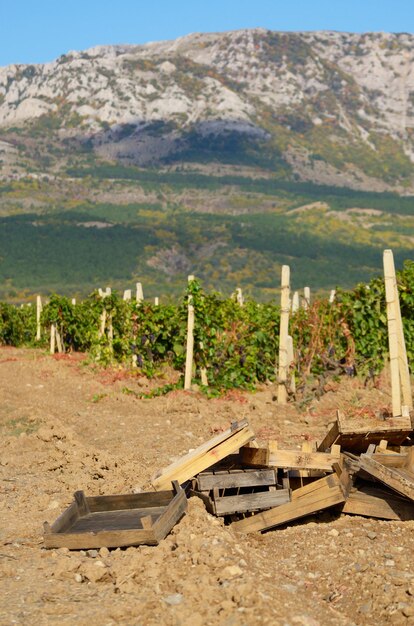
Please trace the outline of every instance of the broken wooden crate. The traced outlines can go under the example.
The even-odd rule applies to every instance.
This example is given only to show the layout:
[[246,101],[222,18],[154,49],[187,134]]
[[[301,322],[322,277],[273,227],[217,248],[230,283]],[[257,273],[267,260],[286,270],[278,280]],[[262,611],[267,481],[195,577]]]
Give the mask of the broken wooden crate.
[[289,501],[290,497],[289,489],[277,486],[277,472],[273,469],[231,469],[229,470],[215,470],[199,473],[195,481],[193,493],[203,500],[208,511],[218,516],[223,516],[262,510],[276,506]]
[[345,419],[338,410],[336,420],[331,428],[323,440],[318,447],[318,450],[324,452],[332,447],[332,445],[340,445],[342,450],[358,453],[364,453],[370,444],[378,444],[383,440],[395,445],[400,445],[407,441],[409,441],[413,431],[410,416],[403,416],[395,418],[386,418],[382,419],[378,418],[365,417],[358,419]]
[[187,500],[185,491],[174,481],[172,491],[165,491],[109,496],[100,496],[86,497],[82,491],[75,492],[74,501],[51,526],[46,522],[44,526],[44,543],[47,548],[91,549],[105,547],[112,548],[144,544],[155,545],[165,538],[172,528],[181,518],[187,509]]

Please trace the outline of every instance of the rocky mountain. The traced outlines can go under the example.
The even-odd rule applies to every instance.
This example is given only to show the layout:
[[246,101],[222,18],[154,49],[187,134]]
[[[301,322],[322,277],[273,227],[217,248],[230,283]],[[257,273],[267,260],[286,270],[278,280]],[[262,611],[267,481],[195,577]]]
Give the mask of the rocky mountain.
[[53,62],[42,65],[16,65],[0,68],[0,157],[3,161],[3,176],[11,164],[41,170],[56,169],[81,155],[139,165],[191,164],[195,168],[215,163],[254,168],[278,177],[382,191],[391,189],[409,193],[414,187],[414,36],[407,34],[354,34],[330,32],[286,33],[255,29],[216,34],[192,34],[176,40],[136,46],[104,46],[64,55]]

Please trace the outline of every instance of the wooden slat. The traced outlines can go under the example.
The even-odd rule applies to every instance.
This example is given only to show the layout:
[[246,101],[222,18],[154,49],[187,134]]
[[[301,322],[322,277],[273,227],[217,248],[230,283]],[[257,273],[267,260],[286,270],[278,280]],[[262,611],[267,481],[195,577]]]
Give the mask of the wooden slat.
[[176,480],[181,484],[195,476],[224,458],[238,450],[249,441],[254,438],[254,433],[249,427],[246,421],[236,426],[233,430],[229,429],[180,459],[168,467],[161,471],[160,475],[153,478],[152,483],[155,490],[165,489],[170,484],[172,480]]
[[262,531],[317,512],[344,502],[345,498],[339,478],[334,474],[316,481],[292,493],[292,501],[275,508],[257,514],[251,517],[233,523],[232,526],[236,531],[243,532],[247,532]]
[[225,488],[250,487],[276,485],[276,475],[274,470],[269,469],[263,470],[250,470],[235,472],[206,473],[200,473],[197,477],[199,491],[209,491],[214,488],[224,489]]
[[248,494],[244,494],[236,496],[226,496],[214,500],[215,506],[216,515],[223,515],[265,509],[278,506],[290,501],[289,489],[280,489],[280,490]]
[[240,450],[240,458],[241,464],[254,467],[261,467],[269,465],[269,447],[263,448],[264,447],[254,448],[244,446]]
[[152,529],[158,541],[164,539],[176,523],[183,517],[188,507],[188,502],[184,489],[179,488],[176,494],[170,504],[153,524]]
[[106,496],[90,496],[86,498],[87,503],[91,512],[105,511],[127,509],[135,509],[158,506],[167,506],[171,501],[173,497],[173,493],[170,489],[169,491],[147,492],[136,494],[125,494]]
[[152,530],[142,530],[102,531],[98,533],[90,532],[84,532],[69,534],[57,534],[45,535],[44,540],[45,547],[50,548],[56,548],[65,547],[69,549],[98,549],[102,547],[121,547],[138,545],[142,544],[151,545],[157,545],[158,541],[155,537]]
[[55,533],[63,532],[72,526],[76,521],[79,517],[79,512],[77,503],[75,501],[61,514],[51,526],[49,526],[50,532]]
[[281,468],[303,470],[301,469],[332,471],[332,464],[339,461],[339,455],[321,452],[308,452],[289,450],[276,450],[278,451],[271,452],[269,458],[269,466],[274,467]]
[[372,476],[392,489],[414,501],[414,474],[403,469],[394,468],[390,467],[386,467],[372,458],[365,454],[362,454],[359,460],[359,464],[360,468]]
[[349,496],[342,509],[342,513],[391,520],[404,520],[414,519],[414,504],[389,490],[386,490],[376,486],[362,485],[355,490],[350,492]]

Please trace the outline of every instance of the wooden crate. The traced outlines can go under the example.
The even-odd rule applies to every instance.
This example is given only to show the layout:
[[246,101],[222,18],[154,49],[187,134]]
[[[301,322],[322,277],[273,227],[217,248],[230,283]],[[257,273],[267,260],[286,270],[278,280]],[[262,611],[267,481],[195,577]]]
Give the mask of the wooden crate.
[[208,511],[218,516],[223,516],[262,510],[274,507],[287,502],[290,498],[290,489],[277,489],[277,475],[274,469],[235,469],[233,470],[217,470],[198,474],[194,494],[203,500]]
[[174,481],[172,491],[165,491],[108,496],[85,497],[83,491],[75,492],[74,501],[51,526],[45,521],[44,528],[44,543],[47,548],[66,547],[70,549],[85,549],[106,547],[111,548],[144,544],[157,545],[181,518],[187,509],[187,499],[184,490]]

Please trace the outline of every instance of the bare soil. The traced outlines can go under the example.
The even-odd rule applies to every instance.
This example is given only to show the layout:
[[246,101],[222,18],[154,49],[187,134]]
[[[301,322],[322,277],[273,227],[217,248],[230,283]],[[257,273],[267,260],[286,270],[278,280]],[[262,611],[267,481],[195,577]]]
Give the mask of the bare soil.
[[80,354],[57,359],[38,351],[0,348],[0,429],[2,444],[0,459],[0,576],[1,580],[0,625],[60,624],[141,626],[164,624],[169,626],[240,625],[312,626],[414,624],[414,573],[412,569],[414,522],[388,522],[328,513],[261,535],[241,536],[206,512],[200,500],[191,498],[188,513],[159,546],[85,552],[43,549],[42,522],[52,522],[72,500],[74,490],[84,489],[87,495],[127,493],[141,488],[154,472],[236,420],[246,417],[262,441],[272,437],[294,449],[305,440],[321,439],[338,407],[348,414],[371,414],[390,405],[386,376],[369,387],[349,378],[307,407],[277,407],[274,387],[268,386],[254,394],[233,393],[224,399],[208,400],[198,393],[178,392],[147,401],[123,392],[125,387],[139,392],[150,387],[148,381],[114,370],[94,370],[85,365]]

